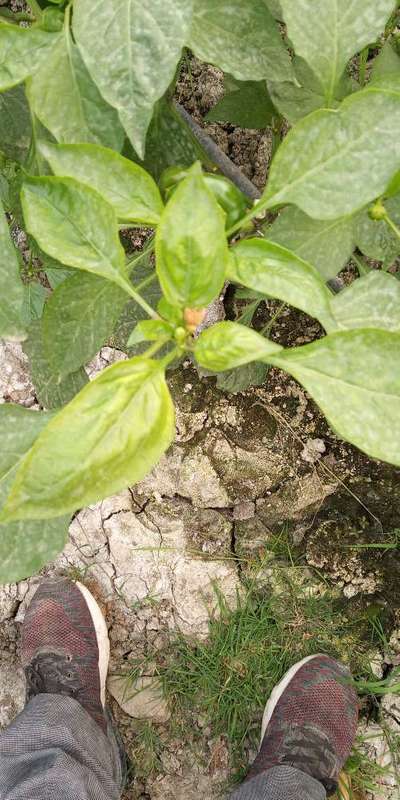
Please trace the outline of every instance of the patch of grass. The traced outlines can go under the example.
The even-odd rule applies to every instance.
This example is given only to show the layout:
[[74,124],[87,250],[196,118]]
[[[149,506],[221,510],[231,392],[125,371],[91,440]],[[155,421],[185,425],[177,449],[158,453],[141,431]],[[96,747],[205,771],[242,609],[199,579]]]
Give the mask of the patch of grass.
[[352,668],[359,672],[362,664],[362,647],[357,637],[358,620],[350,621],[334,608],[332,600],[329,596],[303,596],[296,587],[288,586],[284,593],[272,595],[258,592],[253,586],[238,602],[237,610],[230,610],[221,594],[217,592],[221,618],[211,620],[208,641],[194,643],[179,635],[172,643],[169,651],[158,669],[165,693],[175,711],[184,715],[194,711],[208,721],[214,736],[223,735],[227,737],[234,767],[241,772],[248,766],[245,751],[248,746],[257,747],[262,712],[271,690],[293,663],[313,653],[324,652],[348,661],[351,653]]
[[387,753],[383,763],[379,763],[368,754],[371,744],[371,739],[376,739],[376,735],[358,735],[351,755],[346,764],[345,770],[350,782],[349,792],[338,792],[338,800],[365,800],[366,796],[377,795],[382,798],[382,784],[388,783],[388,779],[394,779],[394,784],[398,786],[399,776],[398,769],[400,737],[396,735],[382,724],[382,743]]
[[152,722],[148,721],[144,721],[138,729],[136,737],[132,759],[132,773],[137,777],[143,779],[147,779],[160,769],[160,756],[162,749],[162,743],[156,728]]

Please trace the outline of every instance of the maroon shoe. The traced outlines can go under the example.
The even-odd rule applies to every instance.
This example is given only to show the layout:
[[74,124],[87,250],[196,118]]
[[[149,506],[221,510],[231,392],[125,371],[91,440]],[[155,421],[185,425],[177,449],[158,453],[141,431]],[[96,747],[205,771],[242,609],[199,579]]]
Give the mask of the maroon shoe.
[[27,682],[27,701],[41,693],[68,695],[77,700],[93,718],[106,734],[107,720],[105,714],[105,688],[109,657],[109,643],[107,627],[102,613],[97,603],[87,588],[82,585],[63,578],[45,579],[35,594],[26,614],[22,629],[22,660]]
[[358,699],[347,668],[330,657],[320,654],[303,659],[292,667],[272,692],[264,712],[260,750],[245,780],[281,764],[292,766],[306,773],[324,785],[328,795],[336,791],[340,772],[350,754],[356,731],[358,716]]

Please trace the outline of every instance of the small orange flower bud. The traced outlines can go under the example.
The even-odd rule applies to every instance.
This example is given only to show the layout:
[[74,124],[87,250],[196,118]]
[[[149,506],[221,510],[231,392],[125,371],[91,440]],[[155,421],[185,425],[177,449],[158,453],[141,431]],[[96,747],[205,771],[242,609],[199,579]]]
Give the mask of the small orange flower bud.
[[202,323],[205,317],[206,312],[206,308],[200,309],[196,309],[186,308],[184,312],[184,319],[187,329],[192,332]]

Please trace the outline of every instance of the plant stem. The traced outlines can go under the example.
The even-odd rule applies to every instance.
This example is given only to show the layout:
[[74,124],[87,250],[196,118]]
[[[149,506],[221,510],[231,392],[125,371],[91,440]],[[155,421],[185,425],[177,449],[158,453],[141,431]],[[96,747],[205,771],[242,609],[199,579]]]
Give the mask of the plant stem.
[[246,215],[227,231],[227,237],[229,237],[244,227],[263,211],[265,211],[269,204],[269,200],[261,199],[259,202],[255,203],[253,207]]
[[139,292],[144,288],[149,285],[156,280],[157,276],[155,272],[149,276],[142,281],[136,286],[134,287],[135,291]]
[[151,318],[157,320],[160,318],[156,311],[148,304],[127,280],[120,283],[121,286],[135,301]]
[[366,70],[369,54],[369,48],[367,45],[361,53],[359,59],[359,80],[362,88],[364,87],[366,82]]
[[353,253],[351,260],[356,264],[359,274],[360,278],[366,275],[371,271],[369,267],[357,256]]
[[132,259],[127,261],[126,265],[130,273],[134,265],[142,260],[145,256],[153,251],[154,247],[154,237],[152,237],[146,247],[142,250],[140,254],[136,256]]
[[175,347],[171,352],[164,357],[160,363],[164,366],[162,367],[167,367],[175,358],[182,354],[182,349],[178,347]]
[[400,229],[393,221],[387,213],[386,214],[383,218],[384,220],[387,224],[392,230],[399,239],[400,239]]
[[272,317],[264,327],[260,330],[260,334],[265,336],[269,333],[276,321],[282,314],[285,309],[287,304],[284,302],[282,302]]
[[166,343],[168,340],[168,338],[162,338],[164,339],[158,341],[154,343],[145,351],[142,354],[143,357],[149,358],[156,354]]

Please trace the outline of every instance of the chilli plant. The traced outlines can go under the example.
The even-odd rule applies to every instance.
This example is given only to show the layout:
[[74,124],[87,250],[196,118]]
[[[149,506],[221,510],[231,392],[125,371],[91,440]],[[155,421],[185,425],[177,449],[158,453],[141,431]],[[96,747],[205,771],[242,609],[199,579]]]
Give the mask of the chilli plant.
[[[400,283],[396,277],[396,259],[400,252],[400,61],[395,34],[397,5],[391,0],[153,0],[150,4],[132,0],[55,0],[51,3],[29,0],[30,10],[16,14],[2,7],[0,29],[0,192],[6,213],[0,217],[0,336],[23,343],[42,411],[7,403],[1,406],[0,496],[2,503],[0,534],[1,580],[15,580],[39,568],[63,547],[70,514],[142,479],[174,440],[174,408],[166,381],[167,367],[186,355],[210,374],[237,369],[255,362],[283,369],[304,386],[338,434],[371,456],[400,466]],[[183,48],[224,70],[226,93],[210,116],[273,130],[274,154],[263,196],[252,206],[234,186],[210,171],[210,164],[174,104],[173,96]],[[275,298],[317,319],[326,335],[307,345],[285,349],[241,322],[223,321],[197,332],[208,305],[218,296],[228,280],[251,298]],[[105,342],[122,340],[129,357],[107,368],[89,382],[84,368]],[[120,230],[141,226],[153,230],[141,255],[128,257],[121,243]],[[329,285],[356,248],[360,276],[335,295]],[[22,226],[28,238],[31,262],[22,264],[9,232]],[[381,262],[371,270],[365,255]]]

